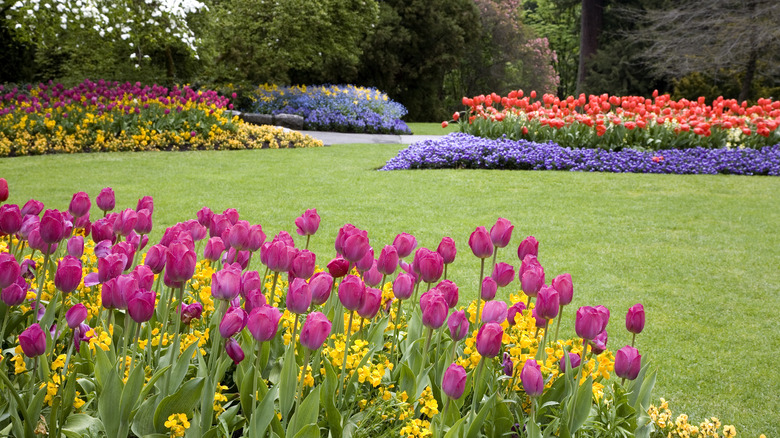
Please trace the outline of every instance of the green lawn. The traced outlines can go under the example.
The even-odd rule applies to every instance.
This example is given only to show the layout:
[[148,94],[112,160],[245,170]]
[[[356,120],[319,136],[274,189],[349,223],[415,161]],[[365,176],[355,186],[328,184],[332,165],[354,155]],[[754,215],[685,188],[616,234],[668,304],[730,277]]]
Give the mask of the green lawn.
[[455,122],[450,124],[446,128],[442,128],[441,123],[406,123],[409,127],[414,135],[445,135],[452,132],[458,132],[458,126]]
[[491,226],[500,215],[516,225],[511,246],[499,252],[499,260],[518,265],[515,249],[522,238],[531,233],[540,240],[540,258],[549,278],[568,271],[575,281],[574,304],[564,311],[562,334],[573,337],[574,312],[577,306],[603,304],[612,310],[609,345],[614,351],[631,341],[623,320],[627,308],[640,301],[646,305],[647,327],[637,339],[639,351],[659,367],[655,397],[667,397],[675,414],[687,413],[694,422],[713,415],[737,427],[740,436],[780,436],[780,383],[773,365],[780,347],[780,231],[780,177],[646,175],[517,171],[447,170],[376,172],[402,145],[342,145],[317,149],[169,153],[165,152],[21,157],[0,160],[0,175],[9,181],[12,203],[22,204],[33,196],[53,208],[66,209],[72,193],[82,189],[94,197],[105,185],[115,188],[118,207],[134,207],[140,195],[154,196],[156,239],[165,227],[193,217],[204,204],[217,211],[233,206],[251,223],[261,223],[269,236],[284,228],[295,236],[293,220],[308,208],[316,208],[322,217],[320,232],[311,241],[322,265],[334,255],[333,244],[337,229],[347,222],[368,230],[372,245],[378,250],[402,230],[416,235],[421,245],[435,248],[443,235],[453,236],[460,250],[450,275],[466,297],[475,297],[479,264],[466,245],[469,235],[477,225]]

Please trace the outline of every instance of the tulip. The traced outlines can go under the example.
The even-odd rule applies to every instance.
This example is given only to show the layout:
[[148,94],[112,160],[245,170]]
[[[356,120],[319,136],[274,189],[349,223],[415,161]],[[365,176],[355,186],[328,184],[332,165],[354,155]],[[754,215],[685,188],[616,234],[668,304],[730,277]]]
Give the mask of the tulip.
[[584,306],[579,308],[576,314],[575,326],[575,330],[578,336],[586,340],[593,340],[602,330],[602,314],[594,307]]
[[247,271],[242,274],[241,278],[240,287],[240,292],[243,297],[246,297],[247,293],[252,290],[258,289],[262,289],[264,285],[262,280],[258,271]]
[[643,306],[640,302],[631,307],[628,311],[626,318],[626,329],[631,333],[635,335],[641,333],[644,327],[645,323],[645,314]]
[[213,297],[218,300],[231,301],[239,295],[241,288],[241,282],[242,276],[241,269],[235,265],[226,265],[223,269],[212,274],[211,291]]
[[265,305],[267,305],[267,301],[261,289],[253,289],[246,292],[244,296],[244,307],[247,312],[251,312],[255,308]]
[[198,319],[202,316],[203,308],[202,303],[196,302],[191,304],[182,304],[180,307],[181,318],[181,322],[185,324],[189,324],[194,319]]
[[453,282],[449,280],[443,280],[434,288],[442,293],[450,309],[454,308],[457,304],[459,299],[459,290],[457,285]]
[[522,262],[517,276],[521,279],[525,272],[533,268],[540,269],[543,273],[543,269],[536,256],[529,254]]
[[[569,364],[569,369],[573,369],[579,366],[581,362],[580,356],[577,354],[568,352]],[[561,372],[565,372],[565,368],[566,366],[564,357],[562,357],[559,362],[559,367]]]
[[301,216],[295,219],[296,233],[302,236],[310,236],[316,233],[320,224],[320,217],[317,213],[316,209],[307,209]]
[[219,328],[220,335],[224,338],[229,338],[242,330],[246,326],[248,317],[247,313],[239,307],[231,307],[225,314],[220,323]]
[[120,307],[122,303],[122,298],[117,287],[116,277],[108,280],[101,285],[101,298],[102,306],[107,309],[115,309]]
[[50,245],[57,243],[63,238],[66,226],[64,222],[64,219],[59,211],[55,210],[46,210],[46,211],[41,219],[39,229],[41,239],[46,243]]
[[231,224],[236,224],[239,219],[240,216],[238,212],[235,208],[229,208],[225,210],[224,210],[222,214],[229,220]]
[[139,290],[138,282],[135,276],[131,275],[121,275],[116,278],[116,295],[115,299],[116,307],[123,310],[127,308],[127,299]]
[[40,226],[36,226],[30,230],[28,237],[29,246],[33,249],[41,251],[45,255],[50,255],[57,251],[56,250],[58,246],[57,244],[50,244],[44,241],[41,237],[40,230]]
[[535,324],[538,329],[545,328],[547,327],[547,319],[542,318],[537,315],[536,307],[535,309],[534,307],[531,314],[534,319],[535,319]]
[[115,209],[115,196],[114,192],[111,187],[106,187],[97,195],[96,199],[96,203],[99,209],[105,212]]
[[511,235],[514,227],[509,220],[503,218],[499,218],[490,231],[490,238],[493,244],[497,248],[502,248],[506,247],[511,239]]
[[210,260],[211,262],[215,262],[220,259],[221,256],[225,249],[225,245],[220,237],[211,237],[207,242],[204,249],[204,258]]
[[523,311],[526,310],[526,304],[521,301],[519,301],[510,306],[507,312],[507,321],[510,326],[514,326],[516,324],[515,319],[517,314],[522,314]]
[[86,308],[83,303],[78,303],[70,308],[66,313],[65,319],[69,328],[74,329],[78,327],[84,322],[88,315],[88,312]]
[[407,273],[402,273],[398,275],[393,283],[393,292],[395,297],[400,300],[404,300],[409,299],[412,295],[414,288],[415,282],[413,276]]
[[567,273],[559,275],[553,279],[551,286],[557,290],[559,294],[560,304],[561,306],[570,304],[573,298],[573,285],[571,275]]
[[8,184],[5,178],[0,178],[0,202],[4,202],[8,199],[9,195],[9,191]]
[[134,258],[135,254],[135,250],[131,244],[127,242],[119,242],[111,248],[110,253],[113,254],[119,254],[124,256],[125,263],[122,270],[125,271],[129,269],[132,265]]
[[46,347],[46,336],[42,328],[38,323],[34,323],[19,335],[19,343],[25,355],[30,358],[36,357],[45,353]]
[[322,305],[328,300],[333,286],[333,278],[328,272],[317,272],[309,279],[309,284],[312,295],[312,304],[317,305]]
[[296,255],[291,264],[291,272],[293,276],[304,279],[308,279],[313,275],[316,263],[316,256],[313,252],[306,250],[302,250]]
[[506,320],[508,311],[506,303],[502,301],[489,301],[485,306],[483,310],[481,322],[485,323],[490,322],[501,323]]
[[558,317],[559,309],[560,304],[558,291],[551,286],[544,286],[538,293],[536,305],[535,309],[537,313],[538,317],[549,320]]
[[484,259],[493,255],[493,245],[490,236],[484,226],[479,226],[470,236],[468,243],[474,255],[480,259]]
[[266,239],[266,236],[262,229],[261,225],[258,224],[250,226],[249,231],[249,236],[248,251],[255,252],[261,248]]
[[203,206],[196,214],[198,222],[201,226],[207,227],[210,225],[212,216],[214,215],[213,211],[208,207]]
[[[183,227],[189,234],[194,241],[199,241],[205,239],[208,234],[208,228],[202,225],[196,220],[189,220],[185,222]],[[140,219],[140,212],[139,214],[139,221]]]
[[591,342],[590,340],[590,345],[594,354],[600,354],[607,349],[606,345],[608,341],[608,334],[606,330],[602,330]]
[[491,277],[496,283],[498,287],[504,287],[511,283],[514,279],[515,273],[513,266],[506,263],[500,262],[495,265],[492,273]]
[[495,280],[491,277],[485,277],[482,282],[482,285],[480,291],[480,296],[482,300],[489,301],[495,298],[498,286]]
[[137,204],[136,211],[140,212],[141,210],[145,209],[149,211],[151,216],[151,214],[154,209],[154,205],[153,198],[150,196],[142,196],[144,197],[140,198]]
[[138,289],[134,294],[129,295],[127,302],[127,310],[130,316],[135,322],[139,324],[150,320],[154,314],[156,298],[156,293],[153,291]]
[[145,258],[144,263],[147,266],[149,266],[153,273],[158,274],[164,269],[167,257],[166,256],[167,250],[164,246],[160,245],[153,245],[148,251]]
[[607,327],[610,315],[610,313],[609,309],[602,305],[599,305],[595,306],[596,311],[600,314],[602,323],[600,331],[604,331]]
[[152,212],[147,209],[142,209],[137,212],[137,218],[135,223],[133,229],[136,233],[143,235],[149,234],[152,230],[153,226],[152,216]]
[[632,380],[636,379],[641,368],[641,356],[636,348],[627,345],[616,352],[615,356],[614,369],[616,375],[624,379]]
[[69,239],[67,243],[67,251],[70,256],[79,259],[82,257],[84,250],[84,240],[83,236],[79,235],[75,235]]
[[330,335],[332,324],[322,312],[311,312],[307,316],[302,328],[299,339],[301,344],[309,350],[314,351],[321,347],[326,339]]
[[442,294],[434,289],[423,294],[420,298],[420,305],[422,312],[422,324],[430,329],[437,329],[441,327],[447,318],[448,310],[448,305]]
[[343,254],[344,258],[353,263],[356,263],[362,259],[370,249],[368,237],[365,231],[355,229],[357,230],[343,240]]
[[23,217],[22,224],[18,231],[18,235],[21,239],[25,240],[29,240],[29,236],[34,230],[38,230],[40,224],[40,220],[38,216],[34,215],[28,215]]
[[128,236],[133,230],[138,219],[138,214],[134,210],[130,209],[126,209],[121,211],[114,221],[113,224],[113,230],[114,234],[124,236]]
[[88,214],[91,206],[91,202],[89,198],[88,194],[82,191],[74,194],[70,202],[68,210],[74,217],[81,217]]
[[504,352],[503,361],[503,370],[505,375],[510,377],[513,376],[514,364],[509,353],[508,352]]
[[297,314],[303,314],[307,312],[312,300],[312,295],[308,284],[303,278],[294,278],[290,284],[286,299],[287,310]]
[[[9,307],[14,306],[21,304],[25,301],[26,297],[26,290],[17,283],[13,283],[8,286],[2,289],[0,293],[0,299],[4,303]],[[10,312],[9,308],[6,312]],[[26,285],[26,282],[22,282]]]
[[24,216],[33,215],[37,216],[43,211],[44,205],[42,202],[32,199],[30,199],[21,209],[21,214],[24,218]]
[[490,322],[481,326],[477,334],[476,343],[477,350],[482,357],[493,357],[497,356],[500,350],[503,336],[503,330],[499,323]]
[[337,257],[329,262],[326,266],[330,274],[334,278],[339,278],[343,277],[348,274],[349,265],[349,261],[341,257]]
[[408,256],[414,251],[417,246],[417,242],[415,237],[409,234],[402,232],[395,237],[392,244],[396,249],[399,258],[403,259]]
[[538,293],[544,284],[544,273],[541,267],[531,266],[522,274],[521,281],[521,288],[526,295],[530,297],[536,297]]
[[362,318],[370,320],[374,318],[378,312],[381,306],[382,294],[379,289],[368,287],[366,289],[363,301],[360,307],[357,311]]
[[528,236],[521,242],[518,248],[518,257],[522,262],[528,254],[535,256],[533,257],[538,257],[538,249],[539,243],[534,236]]
[[365,285],[359,277],[352,275],[347,275],[343,281],[339,284],[338,291],[339,300],[345,308],[351,311],[357,311],[362,305],[365,295]]
[[369,245],[368,249],[363,257],[355,263],[355,266],[361,274],[369,270],[373,266],[375,262],[374,257],[374,253],[373,249]]
[[382,275],[389,276],[395,273],[398,266],[399,258],[397,250],[393,245],[386,245],[382,250],[377,261],[377,269]]
[[21,274],[21,267],[16,260],[14,256],[8,253],[0,253],[0,289],[3,289],[16,282]]
[[[419,264],[419,273],[422,280],[427,283],[430,283],[438,281],[442,275],[444,266],[442,257],[436,252],[428,250],[424,251],[420,251]],[[418,261],[417,256],[414,261]]]
[[237,250],[244,250],[248,249],[249,245],[250,226],[248,222],[239,220],[236,224],[231,227],[228,232],[228,239],[227,243],[233,248]]
[[533,398],[540,396],[543,392],[544,388],[544,379],[542,375],[540,365],[533,359],[527,359],[521,372],[521,380],[523,388],[527,395]]
[[469,327],[469,323],[468,319],[465,314],[465,310],[461,310],[452,313],[449,318],[447,322],[448,327],[451,338],[456,342],[461,340],[465,338],[468,333]]
[[271,271],[278,272],[285,272],[290,270],[290,266],[296,254],[295,252],[295,248],[291,248],[282,241],[276,241],[265,247],[267,252],[267,266]]
[[467,374],[462,366],[453,363],[444,372],[441,389],[446,395],[452,399],[459,399],[463,394],[467,378]]
[[122,273],[127,262],[127,257],[125,254],[117,253],[113,253],[98,259],[98,274],[100,283],[104,283],[110,279],[118,277]]
[[446,270],[446,265],[451,264],[454,260],[457,254],[457,250],[453,239],[445,236],[442,239],[436,250],[442,257]]
[[110,241],[113,243],[115,237],[113,233],[113,225],[107,218],[99,219],[92,224],[92,238],[95,243],[98,243],[102,241]]
[[55,286],[65,294],[69,293],[77,289],[82,279],[82,265],[80,260],[70,256],[66,256],[58,262],[58,266],[54,278]]
[[[252,253],[248,251],[237,251],[233,248],[230,248],[222,257],[223,264],[230,264],[231,261],[239,266],[242,270],[247,268],[251,259]],[[293,255],[290,257],[294,257],[294,253]],[[294,248],[291,250],[295,251]]]
[[246,357],[240,345],[236,340],[231,337],[227,340],[225,348],[228,355],[234,362],[235,365],[239,363]]
[[175,242],[168,247],[166,254],[166,275],[174,282],[184,282],[190,279],[194,274],[197,257],[194,250],[183,243]]
[[381,283],[384,277],[377,268],[377,264],[375,261],[371,268],[363,273],[364,282],[368,285],[372,287],[382,287]]
[[11,204],[5,204],[0,207],[0,233],[11,235],[16,233],[21,229],[23,222],[23,216],[18,206]]
[[247,328],[257,342],[266,342],[272,340],[276,335],[278,330],[281,314],[278,308],[266,305],[252,309],[248,317]]
[[210,219],[209,226],[209,233],[210,237],[221,237],[224,231],[228,229],[231,225],[231,224],[227,217],[221,214],[213,214]]

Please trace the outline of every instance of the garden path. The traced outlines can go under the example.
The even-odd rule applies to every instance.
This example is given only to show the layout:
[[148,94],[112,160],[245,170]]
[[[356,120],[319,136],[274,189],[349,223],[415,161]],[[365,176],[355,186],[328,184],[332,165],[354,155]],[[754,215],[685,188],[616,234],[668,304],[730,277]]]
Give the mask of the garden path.
[[364,143],[383,144],[409,144],[420,141],[438,138],[442,136],[428,135],[400,135],[378,134],[367,134],[345,133],[314,131],[300,131],[301,133],[323,141],[324,145]]

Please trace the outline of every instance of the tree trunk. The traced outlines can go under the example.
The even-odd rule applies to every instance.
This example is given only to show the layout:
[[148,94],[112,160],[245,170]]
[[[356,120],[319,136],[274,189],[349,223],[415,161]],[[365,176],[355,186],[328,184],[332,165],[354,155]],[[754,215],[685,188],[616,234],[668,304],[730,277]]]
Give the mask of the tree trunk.
[[755,75],[758,54],[756,50],[752,50],[749,55],[749,57],[745,67],[745,73],[743,79],[742,78],[741,90],[738,97],[738,101],[745,101],[751,97],[751,88]]
[[166,46],[166,72],[167,80],[170,87],[174,84],[175,69],[174,62],[170,46]]
[[588,62],[598,49],[598,41],[603,25],[603,12],[605,0],[582,0],[581,17],[580,51],[579,64],[577,78],[577,93],[581,92],[587,75]]

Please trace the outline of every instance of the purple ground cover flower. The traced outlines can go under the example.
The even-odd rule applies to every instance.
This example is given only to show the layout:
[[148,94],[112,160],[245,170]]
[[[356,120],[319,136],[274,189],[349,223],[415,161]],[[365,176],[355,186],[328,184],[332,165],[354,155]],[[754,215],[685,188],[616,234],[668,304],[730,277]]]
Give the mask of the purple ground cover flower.
[[439,139],[418,142],[399,152],[397,156],[389,160],[380,170],[456,168],[485,169],[552,170],[627,173],[709,174],[764,175],[780,176],[780,145],[755,149],[707,149],[703,148],[673,149],[646,152],[630,149],[615,151],[600,149],[581,149],[565,148],[553,143],[535,143],[523,140],[517,141],[504,138],[492,140],[461,133],[453,133]]

